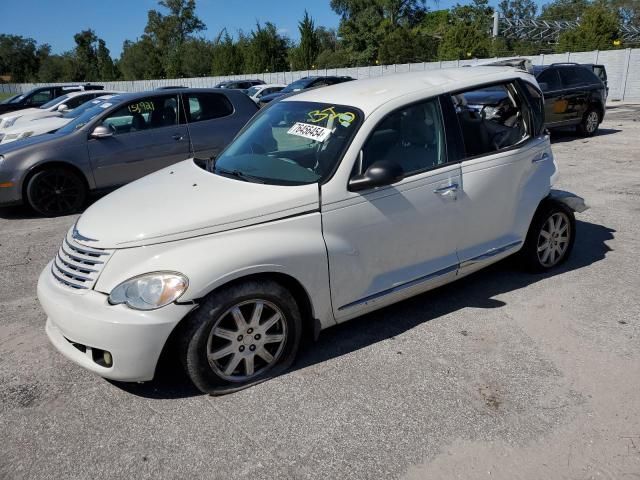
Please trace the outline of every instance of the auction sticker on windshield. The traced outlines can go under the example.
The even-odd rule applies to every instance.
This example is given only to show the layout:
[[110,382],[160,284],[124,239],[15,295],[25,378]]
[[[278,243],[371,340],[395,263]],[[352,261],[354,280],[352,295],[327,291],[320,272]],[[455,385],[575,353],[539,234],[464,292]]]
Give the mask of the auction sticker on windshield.
[[294,135],[306,138],[320,142],[324,142],[332,132],[332,130],[330,129],[315,125],[306,124],[306,123],[297,122],[289,129],[287,133],[291,135]]

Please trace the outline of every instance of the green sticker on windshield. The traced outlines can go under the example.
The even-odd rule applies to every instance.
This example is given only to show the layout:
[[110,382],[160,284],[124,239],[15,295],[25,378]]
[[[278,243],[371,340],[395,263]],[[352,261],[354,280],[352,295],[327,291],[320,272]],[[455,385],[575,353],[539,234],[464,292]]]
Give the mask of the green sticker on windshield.
[[336,112],[334,106],[319,110],[315,110],[308,113],[309,122],[314,123],[318,123],[327,120],[328,123],[337,118],[339,123],[344,127],[349,127],[356,118],[355,114],[351,112]]

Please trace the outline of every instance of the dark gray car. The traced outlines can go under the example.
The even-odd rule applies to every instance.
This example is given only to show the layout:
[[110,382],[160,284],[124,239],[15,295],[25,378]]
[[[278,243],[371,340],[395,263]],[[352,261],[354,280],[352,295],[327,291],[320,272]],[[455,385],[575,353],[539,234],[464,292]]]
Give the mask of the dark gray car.
[[55,133],[40,135],[0,146],[0,206],[27,203],[40,214],[50,216],[69,214],[79,210],[84,205],[88,192],[116,188],[166,166],[191,157],[209,158],[217,155],[257,111],[255,103],[240,91],[213,89],[179,89],[168,91],[158,91],[118,95],[88,110]]

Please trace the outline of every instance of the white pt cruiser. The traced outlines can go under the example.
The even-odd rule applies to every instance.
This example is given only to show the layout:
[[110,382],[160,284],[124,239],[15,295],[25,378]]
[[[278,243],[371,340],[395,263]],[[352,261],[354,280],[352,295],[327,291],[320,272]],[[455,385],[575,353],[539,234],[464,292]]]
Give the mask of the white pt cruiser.
[[186,160],[125,186],[91,206],[68,233],[58,253],[41,274],[37,295],[48,317],[46,330],[53,345],[72,361],[104,377],[122,381],[152,380],[158,360],[167,345],[175,345],[189,377],[204,393],[221,394],[244,388],[279,374],[292,363],[303,338],[331,326],[455,280],[517,252],[526,266],[535,271],[545,271],[568,259],[575,239],[574,212],[586,209],[581,197],[551,189],[558,172],[544,128],[543,99],[534,77],[509,67],[479,67],[404,74],[357,81],[305,92],[284,99],[262,110],[215,160]]

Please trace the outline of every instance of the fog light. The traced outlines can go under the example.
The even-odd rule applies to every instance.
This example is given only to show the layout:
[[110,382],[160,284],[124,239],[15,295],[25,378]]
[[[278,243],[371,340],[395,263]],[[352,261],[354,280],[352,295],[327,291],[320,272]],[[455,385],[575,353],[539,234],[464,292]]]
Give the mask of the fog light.
[[109,352],[105,351],[104,351],[103,356],[103,360],[106,367],[111,367],[113,363],[112,358],[112,356]]

